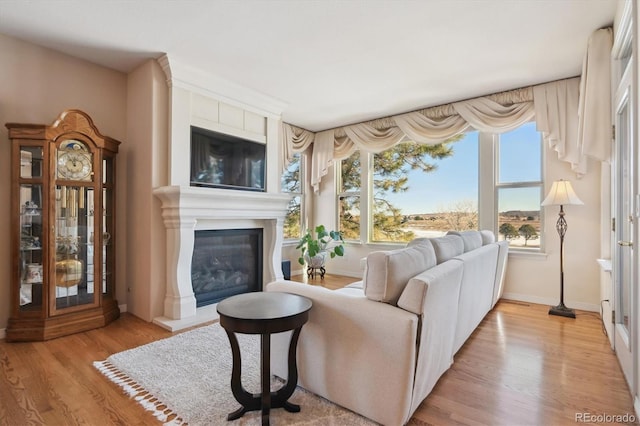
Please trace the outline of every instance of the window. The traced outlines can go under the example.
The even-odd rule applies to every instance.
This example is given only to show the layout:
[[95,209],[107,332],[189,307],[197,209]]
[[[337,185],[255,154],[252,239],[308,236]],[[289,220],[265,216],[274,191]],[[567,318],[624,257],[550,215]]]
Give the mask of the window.
[[437,145],[423,145],[410,141],[401,143],[388,150],[373,156],[373,234],[371,240],[377,242],[397,242],[408,241],[417,237],[444,235],[447,230],[477,229],[477,186],[478,148],[477,133],[473,132]]
[[362,171],[360,153],[357,151],[346,159],[341,162],[341,175],[339,181],[338,199],[339,219],[339,230],[346,241],[361,240],[360,229],[360,201],[361,175]]
[[496,187],[496,191],[498,210],[498,233],[500,238],[508,240],[512,248],[534,248],[539,249],[541,245],[541,215],[540,206],[543,189],[542,176],[542,138],[535,128],[535,123],[528,123],[514,130],[500,135],[497,142],[497,162],[498,169]]
[[303,176],[302,157],[301,153],[296,153],[284,172],[281,178],[281,192],[288,193],[292,195],[291,201],[289,202],[288,209],[284,224],[284,239],[297,239],[301,237],[302,223],[303,187],[301,177]]
[[507,239],[514,248],[539,249],[541,245],[540,206],[542,191],[542,137],[535,129],[535,123],[528,123],[513,131],[497,135],[472,131],[437,145],[420,145],[408,140],[378,154],[356,153],[342,162],[341,181],[338,191],[340,229],[347,239],[371,242],[400,243],[419,237],[435,237],[444,235],[448,230],[492,229],[498,238]]

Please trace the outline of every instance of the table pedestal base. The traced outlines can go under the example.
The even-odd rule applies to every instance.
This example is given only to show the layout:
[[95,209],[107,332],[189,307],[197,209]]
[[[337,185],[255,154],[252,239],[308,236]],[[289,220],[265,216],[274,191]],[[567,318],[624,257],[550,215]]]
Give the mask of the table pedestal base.
[[232,351],[233,361],[231,381],[231,387],[233,395],[242,407],[226,416],[229,421],[242,417],[246,412],[258,410],[262,410],[262,426],[269,426],[269,409],[274,408],[283,408],[290,412],[299,412],[301,406],[287,402],[296,388],[298,379],[297,370],[296,349],[299,336],[302,326],[293,330],[289,347],[288,360],[288,380],[278,391],[272,392],[270,388],[271,377],[270,370],[270,333],[261,333],[261,394],[253,394],[246,391],[243,387],[241,381],[241,359],[239,345],[234,332],[225,329],[229,339]]

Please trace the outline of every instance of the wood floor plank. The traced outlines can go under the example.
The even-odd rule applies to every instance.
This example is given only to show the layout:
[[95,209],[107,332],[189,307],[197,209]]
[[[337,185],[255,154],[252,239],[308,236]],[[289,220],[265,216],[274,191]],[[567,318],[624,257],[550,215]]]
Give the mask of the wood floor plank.
[[[487,316],[454,358],[454,363],[438,382],[430,395],[419,407],[410,421],[410,426],[443,425],[575,425],[576,413],[618,415],[633,414],[632,400],[616,358],[603,331],[598,315],[590,312],[579,312],[576,319],[549,316],[545,306],[502,300]],[[171,336],[170,332],[126,313],[106,327],[45,342],[7,343],[0,340],[0,425],[14,426],[31,425],[153,425],[161,423],[96,370],[92,364],[118,352]],[[297,280],[330,288],[339,288],[357,279],[327,274],[323,280],[297,276]]]

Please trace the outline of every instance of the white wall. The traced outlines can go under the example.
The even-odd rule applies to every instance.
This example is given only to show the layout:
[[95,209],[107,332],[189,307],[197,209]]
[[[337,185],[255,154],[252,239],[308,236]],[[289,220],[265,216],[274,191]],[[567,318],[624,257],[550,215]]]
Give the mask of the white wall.
[[[77,108],[89,114],[101,133],[121,141],[120,151],[127,151],[126,129],[126,75],[47,49],[0,34],[0,151],[0,227],[0,337],[3,337],[9,315],[10,257],[9,237],[11,148],[4,124],[8,122],[50,124],[66,109]],[[126,303],[123,271],[118,268],[116,283],[116,297],[119,303]],[[126,198],[120,184],[116,198],[118,218],[125,217],[121,209]],[[124,240],[118,240],[116,249],[119,253],[124,247]],[[116,177],[122,184],[122,171],[118,168]],[[119,153],[117,162],[124,156]]]

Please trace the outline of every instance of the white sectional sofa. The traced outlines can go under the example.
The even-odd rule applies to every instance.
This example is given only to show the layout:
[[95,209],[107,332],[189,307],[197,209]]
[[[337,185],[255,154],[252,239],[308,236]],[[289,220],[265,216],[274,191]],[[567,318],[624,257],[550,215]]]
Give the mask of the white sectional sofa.
[[[440,377],[453,363],[453,357],[501,296],[508,249],[507,242],[497,242],[490,231],[450,232],[441,238],[418,238],[402,249],[375,252],[367,256],[363,280],[342,289],[335,290],[283,280],[268,284],[266,291],[290,292],[308,297],[314,302],[308,322],[303,328],[298,343],[298,361],[299,385],[308,390],[383,425],[398,426],[405,424],[420,404],[429,394]],[[286,378],[290,332],[272,336],[271,366],[273,374]]]

